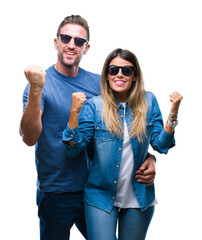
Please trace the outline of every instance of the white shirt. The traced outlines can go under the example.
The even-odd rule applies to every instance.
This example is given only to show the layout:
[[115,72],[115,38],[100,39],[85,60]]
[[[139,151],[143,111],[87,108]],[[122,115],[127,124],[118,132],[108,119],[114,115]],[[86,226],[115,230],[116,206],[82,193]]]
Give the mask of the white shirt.
[[[140,206],[134,193],[132,186],[132,176],[134,167],[134,163],[132,150],[127,126],[125,119],[125,111],[124,112],[124,133],[123,148],[121,162],[119,176],[117,190],[116,200],[114,206],[122,208],[140,208]],[[154,200],[154,202],[150,205],[152,205],[156,204],[156,200]],[[126,103],[122,103],[123,107],[124,105],[124,111]]]

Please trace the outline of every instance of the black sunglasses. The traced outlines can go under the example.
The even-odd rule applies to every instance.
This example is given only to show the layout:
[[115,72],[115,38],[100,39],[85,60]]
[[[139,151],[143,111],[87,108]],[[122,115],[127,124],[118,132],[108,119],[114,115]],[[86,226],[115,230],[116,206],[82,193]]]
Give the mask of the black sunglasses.
[[89,42],[85,39],[76,37],[76,38],[71,37],[71,36],[63,34],[59,34],[59,35],[61,39],[62,43],[67,44],[71,41],[72,38],[74,39],[74,42],[77,47],[79,47],[83,46],[85,42]]
[[130,66],[129,65],[123,66],[109,65],[107,68],[108,74],[112,76],[114,76],[118,74],[120,67],[122,71],[122,74],[125,76],[130,76],[134,73],[133,72],[135,73],[136,67]]

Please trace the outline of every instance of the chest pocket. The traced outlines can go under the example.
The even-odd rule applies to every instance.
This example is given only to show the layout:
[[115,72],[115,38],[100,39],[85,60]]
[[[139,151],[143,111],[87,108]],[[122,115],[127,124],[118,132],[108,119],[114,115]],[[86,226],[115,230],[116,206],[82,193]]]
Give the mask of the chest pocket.
[[112,141],[114,140],[114,136],[108,131],[105,125],[101,123],[102,124],[97,123],[99,124],[95,124],[95,127],[94,132],[95,130],[94,138],[101,141]]

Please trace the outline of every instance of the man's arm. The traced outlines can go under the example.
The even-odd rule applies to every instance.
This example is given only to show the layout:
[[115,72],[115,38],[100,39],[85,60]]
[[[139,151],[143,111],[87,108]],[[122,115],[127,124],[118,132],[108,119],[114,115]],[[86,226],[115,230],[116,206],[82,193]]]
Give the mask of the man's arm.
[[30,84],[30,88],[29,93],[27,105],[25,109],[21,120],[20,127],[20,135],[21,135],[24,142],[29,146],[33,146],[37,141],[41,133],[42,129],[42,124],[41,119],[43,111],[41,109],[41,101],[42,91],[45,83],[45,79],[46,73],[43,69],[37,66],[31,66],[26,69],[25,70],[25,74]]
[[148,151],[146,158],[144,162],[140,168],[140,169],[136,171],[136,177],[140,183],[145,183],[147,187],[153,184],[156,173],[155,166],[156,159],[154,155],[151,155]]

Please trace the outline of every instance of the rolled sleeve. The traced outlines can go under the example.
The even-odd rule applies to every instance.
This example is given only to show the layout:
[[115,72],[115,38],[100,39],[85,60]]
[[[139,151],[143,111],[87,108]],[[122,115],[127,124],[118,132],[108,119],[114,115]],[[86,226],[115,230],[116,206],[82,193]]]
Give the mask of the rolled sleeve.
[[63,135],[62,140],[65,144],[66,143],[71,140],[74,144],[78,144],[77,143],[81,142],[82,138],[80,135],[79,130],[79,128],[78,127],[72,130],[69,126],[69,124],[67,124],[67,126],[65,130],[63,131]]
[[156,141],[153,142],[152,146],[154,150],[156,150],[161,153],[165,153],[166,154],[170,148],[174,147],[175,145],[175,143],[174,134],[170,134],[165,131],[165,129],[163,129],[159,136],[156,140]]

